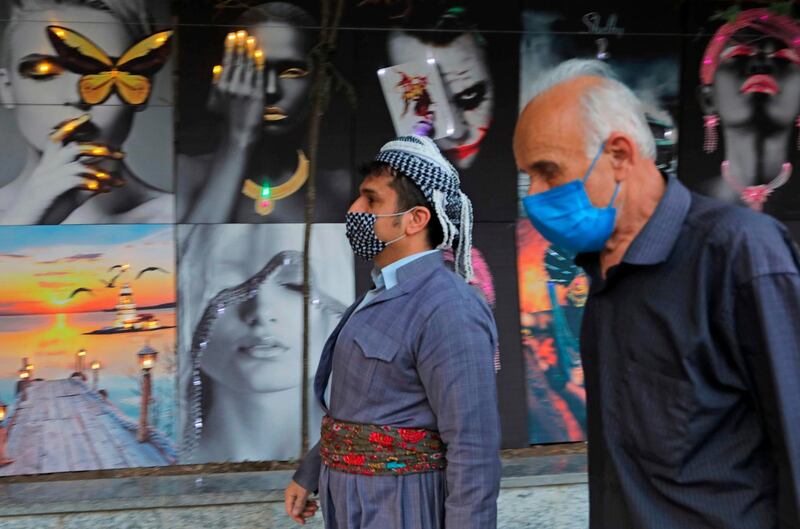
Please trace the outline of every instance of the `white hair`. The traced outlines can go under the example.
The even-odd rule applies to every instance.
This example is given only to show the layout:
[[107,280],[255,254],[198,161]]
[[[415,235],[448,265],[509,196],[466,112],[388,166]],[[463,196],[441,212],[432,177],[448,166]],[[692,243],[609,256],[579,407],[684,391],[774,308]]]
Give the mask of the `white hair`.
[[645,115],[643,103],[639,99],[628,87],[619,81],[610,66],[599,60],[572,59],[564,62],[543,74],[532,87],[532,100],[549,89],[576,78],[587,76],[601,78],[601,83],[588,87],[582,98],[582,104],[586,129],[585,140],[586,157],[593,158],[604,141],[614,132],[625,133],[632,137],[640,153],[650,159],[656,159],[656,150],[655,141]]

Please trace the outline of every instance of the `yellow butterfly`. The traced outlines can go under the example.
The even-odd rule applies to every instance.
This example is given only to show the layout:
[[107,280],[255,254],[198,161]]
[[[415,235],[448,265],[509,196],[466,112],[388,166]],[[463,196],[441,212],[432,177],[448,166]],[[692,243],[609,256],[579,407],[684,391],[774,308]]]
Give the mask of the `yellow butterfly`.
[[92,105],[103,103],[115,91],[124,102],[133,105],[140,105],[146,102],[151,92],[151,77],[166,63],[170,50],[170,40],[174,31],[162,31],[149,36],[136,43],[126,50],[119,59],[110,57],[98,46],[86,37],[75,31],[59,26],[47,26],[47,35],[59,57],[62,66],[82,76],[79,81],[79,93],[83,102]]

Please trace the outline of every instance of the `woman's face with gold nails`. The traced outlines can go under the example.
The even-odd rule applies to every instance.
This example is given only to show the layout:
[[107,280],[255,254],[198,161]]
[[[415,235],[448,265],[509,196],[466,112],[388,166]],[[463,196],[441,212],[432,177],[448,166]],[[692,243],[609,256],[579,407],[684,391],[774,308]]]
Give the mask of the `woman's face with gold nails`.
[[309,109],[310,91],[312,82],[311,67],[308,52],[312,44],[310,34],[287,23],[272,21],[266,24],[248,28],[248,34],[255,38],[255,51],[259,50],[263,53],[265,102],[262,130],[269,135],[281,135],[294,128],[305,120]]
[[127,138],[133,122],[133,107],[124,104],[115,93],[101,104],[90,106],[82,104],[78,89],[79,74],[71,72],[60,65],[58,56],[47,36],[46,29],[48,25],[61,24],[88,37],[110,56],[119,56],[134,40],[120,20],[101,10],[77,6],[61,6],[57,9],[25,12],[26,19],[17,22],[7,28],[8,33],[4,41],[8,48],[2,51],[7,63],[0,65],[0,97],[4,106],[13,110],[19,130],[30,145],[41,151],[47,144],[54,127],[58,124],[85,114],[90,116],[92,134],[91,141],[107,144],[118,149]]

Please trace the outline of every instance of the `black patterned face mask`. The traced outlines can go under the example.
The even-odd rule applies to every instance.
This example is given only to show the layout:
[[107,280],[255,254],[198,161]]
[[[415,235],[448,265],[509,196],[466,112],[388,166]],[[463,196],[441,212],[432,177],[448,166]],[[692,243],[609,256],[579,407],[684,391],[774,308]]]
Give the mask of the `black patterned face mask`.
[[405,234],[391,241],[387,242],[381,241],[375,233],[375,223],[379,217],[393,217],[403,215],[411,210],[391,214],[385,214],[381,215],[362,212],[347,213],[345,218],[346,236],[349,241],[354,254],[367,261],[374,259],[380,253],[389,245],[404,238]]

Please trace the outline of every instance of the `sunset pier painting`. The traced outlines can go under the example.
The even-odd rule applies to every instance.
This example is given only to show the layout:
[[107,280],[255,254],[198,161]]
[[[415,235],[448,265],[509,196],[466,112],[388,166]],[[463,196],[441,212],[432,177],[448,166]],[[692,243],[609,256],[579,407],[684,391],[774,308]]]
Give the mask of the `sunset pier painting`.
[[147,442],[137,442],[138,424],[130,420],[111,403],[78,376],[66,379],[29,382],[24,391],[25,395],[18,400],[14,414],[10,421],[6,453],[11,462],[0,468],[0,476],[8,475],[31,474],[170,465],[175,463],[176,459],[172,444],[157,431],[149,430]]
[[175,261],[172,226],[41,226],[0,228],[0,436],[0,476],[170,465],[176,463],[175,370]]

